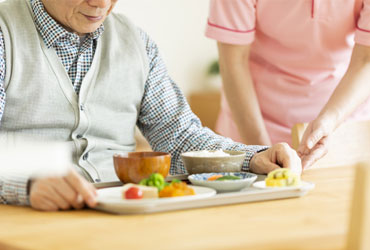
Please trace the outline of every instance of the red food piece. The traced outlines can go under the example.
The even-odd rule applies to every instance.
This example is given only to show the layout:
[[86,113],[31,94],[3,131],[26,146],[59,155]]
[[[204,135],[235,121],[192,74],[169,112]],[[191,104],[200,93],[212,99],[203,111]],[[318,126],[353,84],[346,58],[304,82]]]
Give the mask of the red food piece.
[[125,198],[128,199],[142,199],[143,197],[143,193],[141,189],[137,187],[132,187],[128,189],[125,193]]

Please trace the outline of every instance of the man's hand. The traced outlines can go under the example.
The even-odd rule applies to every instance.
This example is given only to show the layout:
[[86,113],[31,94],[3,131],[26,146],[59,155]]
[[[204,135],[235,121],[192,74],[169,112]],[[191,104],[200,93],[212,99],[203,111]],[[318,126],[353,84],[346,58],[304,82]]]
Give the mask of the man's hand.
[[94,207],[96,204],[96,192],[95,187],[84,179],[74,170],[70,170],[66,176],[62,177],[53,177],[36,179],[31,181],[30,188],[30,202],[32,207],[39,210],[49,211],[66,210],[71,208],[80,209],[86,204],[90,207]]
[[291,148],[288,144],[284,143],[278,143],[266,150],[258,153],[253,156],[251,162],[250,167],[250,171],[251,171],[257,174],[267,174],[273,170],[281,167],[286,168],[290,168],[294,172],[300,175],[302,171],[301,161],[296,152],[296,151]]
[[335,128],[334,123],[329,120],[318,119],[311,122],[306,129],[301,142],[299,146],[297,151],[302,161],[302,165],[303,169],[309,167],[322,157],[325,156],[328,151],[330,135]]

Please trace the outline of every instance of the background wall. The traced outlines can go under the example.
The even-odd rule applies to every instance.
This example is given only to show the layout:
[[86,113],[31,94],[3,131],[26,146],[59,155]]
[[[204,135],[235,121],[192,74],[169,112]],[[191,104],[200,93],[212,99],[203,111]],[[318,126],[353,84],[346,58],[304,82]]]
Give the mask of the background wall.
[[115,11],[122,13],[129,17],[133,22],[147,32],[158,45],[170,74],[186,95],[192,92],[207,89],[207,80],[206,76],[207,68],[213,59],[217,59],[217,51],[215,41],[209,39],[204,36],[205,25],[207,21],[209,1],[205,0],[118,0]]

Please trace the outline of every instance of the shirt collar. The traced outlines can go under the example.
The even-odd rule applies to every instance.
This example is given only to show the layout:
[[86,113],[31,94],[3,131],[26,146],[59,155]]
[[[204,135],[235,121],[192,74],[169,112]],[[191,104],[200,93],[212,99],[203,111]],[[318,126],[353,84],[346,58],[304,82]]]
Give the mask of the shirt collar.
[[[41,0],[30,0],[32,9],[34,14],[34,21],[39,32],[44,42],[48,48],[52,47],[56,42],[62,38],[65,38],[72,41],[78,43],[79,39],[78,35],[71,32],[69,32],[65,29],[59,24],[47,13]],[[88,38],[95,40],[99,38],[102,34],[104,30],[104,25],[102,24],[98,29],[93,32],[88,34]]]

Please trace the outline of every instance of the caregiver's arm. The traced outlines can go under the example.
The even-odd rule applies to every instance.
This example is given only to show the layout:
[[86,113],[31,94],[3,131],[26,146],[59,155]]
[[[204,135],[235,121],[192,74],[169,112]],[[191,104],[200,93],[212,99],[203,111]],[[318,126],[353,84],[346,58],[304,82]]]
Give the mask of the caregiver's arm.
[[341,123],[347,117],[370,96],[370,47],[357,44],[354,47],[350,64],[344,76],[327,103],[321,111],[317,118],[310,123],[303,136],[298,152],[301,157],[303,167],[308,167],[325,155],[328,149],[328,137]]
[[251,145],[271,145],[271,142],[264,124],[250,72],[249,63],[250,45],[232,45],[218,42],[219,57],[220,69],[223,81],[223,86],[228,103],[231,109],[233,118],[238,128],[243,143]]

